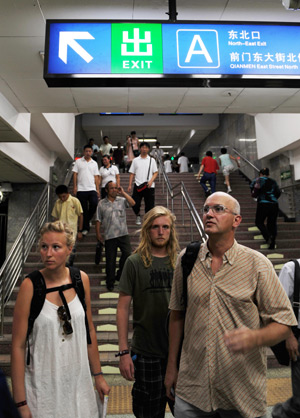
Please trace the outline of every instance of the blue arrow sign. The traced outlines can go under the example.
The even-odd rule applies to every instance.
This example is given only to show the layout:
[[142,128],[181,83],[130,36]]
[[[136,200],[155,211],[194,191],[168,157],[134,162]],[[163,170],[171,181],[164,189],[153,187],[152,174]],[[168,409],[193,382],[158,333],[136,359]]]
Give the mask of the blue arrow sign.
[[48,73],[55,73],[72,74],[79,73],[90,74],[101,73],[110,73],[111,63],[111,25],[108,23],[53,23],[50,27],[50,36],[48,66]]

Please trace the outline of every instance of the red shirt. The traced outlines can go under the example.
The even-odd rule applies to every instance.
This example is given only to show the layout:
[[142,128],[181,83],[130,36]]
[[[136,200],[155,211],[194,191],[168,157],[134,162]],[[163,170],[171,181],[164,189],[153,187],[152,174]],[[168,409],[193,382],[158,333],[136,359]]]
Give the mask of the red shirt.
[[202,159],[201,165],[204,165],[204,172],[211,173],[216,173],[218,169],[219,171],[219,166],[216,160],[209,156],[207,156]]

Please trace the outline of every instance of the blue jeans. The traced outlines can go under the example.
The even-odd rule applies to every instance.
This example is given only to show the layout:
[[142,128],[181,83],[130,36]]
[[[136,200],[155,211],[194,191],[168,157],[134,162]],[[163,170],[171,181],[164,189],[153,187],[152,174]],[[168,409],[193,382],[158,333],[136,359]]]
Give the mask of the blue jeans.
[[211,193],[214,193],[216,190],[216,175],[217,174],[213,173],[204,172],[202,177],[201,178],[200,183],[206,194],[208,191],[208,189],[205,183],[208,181],[210,185],[211,189]]

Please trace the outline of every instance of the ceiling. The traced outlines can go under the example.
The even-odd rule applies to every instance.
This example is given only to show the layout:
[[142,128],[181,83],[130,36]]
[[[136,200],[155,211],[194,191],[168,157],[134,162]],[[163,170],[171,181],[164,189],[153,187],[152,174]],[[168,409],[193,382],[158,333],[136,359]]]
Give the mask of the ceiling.
[[[206,115],[215,114],[246,113],[250,114],[265,113],[300,113],[300,88],[188,88],[184,87],[166,88],[48,88],[43,78],[43,63],[40,52],[44,50],[46,19],[111,19],[138,20],[149,19],[168,20],[168,0],[162,0],[40,0],[0,0],[0,91],[18,112],[28,112],[33,114],[52,113],[97,114],[101,112],[141,112],[146,114],[171,113],[194,113]],[[194,0],[177,0],[178,20],[253,21],[300,22],[300,12],[288,11],[283,7],[280,0],[216,0],[209,2]],[[176,126],[171,122],[162,126],[145,118],[143,123],[136,129],[139,136],[156,137],[164,144],[174,144],[181,143],[191,136],[191,129],[195,129],[193,141],[201,142],[215,126],[198,123],[193,126],[187,124]],[[99,126],[83,127],[88,137],[93,136],[98,143],[103,133],[111,136],[114,145],[131,130],[128,125],[109,126],[103,123],[103,119],[99,118]],[[1,140],[1,122],[0,124],[0,142]]]

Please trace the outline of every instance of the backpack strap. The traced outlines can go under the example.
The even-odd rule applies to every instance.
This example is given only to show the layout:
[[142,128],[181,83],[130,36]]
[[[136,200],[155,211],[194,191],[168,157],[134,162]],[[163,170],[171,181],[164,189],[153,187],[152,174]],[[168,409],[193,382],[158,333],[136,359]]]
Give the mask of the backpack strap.
[[69,266],[70,274],[73,285],[83,307],[85,314],[85,323],[86,327],[87,343],[91,345],[91,339],[90,335],[88,322],[87,315],[86,313],[87,309],[85,301],[85,293],[80,271],[77,267]]
[[30,363],[30,353],[29,336],[32,331],[35,319],[37,318],[41,311],[43,307],[45,301],[46,291],[46,286],[43,275],[41,274],[39,270],[36,270],[26,276],[28,278],[32,281],[33,287],[33,296],[31,301],[29,318],[28,319],[28,325],[26,338],[28,347],[27,352],[27,365],[31,364]]
[[44,278],[40,271],[36,270],[26,276],[28,278],[32,281],[33,287],[33,296],[31,301],[30,312],[28,320],[28,324],[27,337],[29,336],[32,330],[34,322],[40,313],[44,304],[46,293],[46,286]]
[[201,241],[194,241],[187,245],[186,251],[183,255],[181,260],[182,272],[183,286],[182,299],[185,309],[186,310],[188,303],[187,280],[187,279],[190,274],[192,270],[198,255],[201,243],[199,242]]

